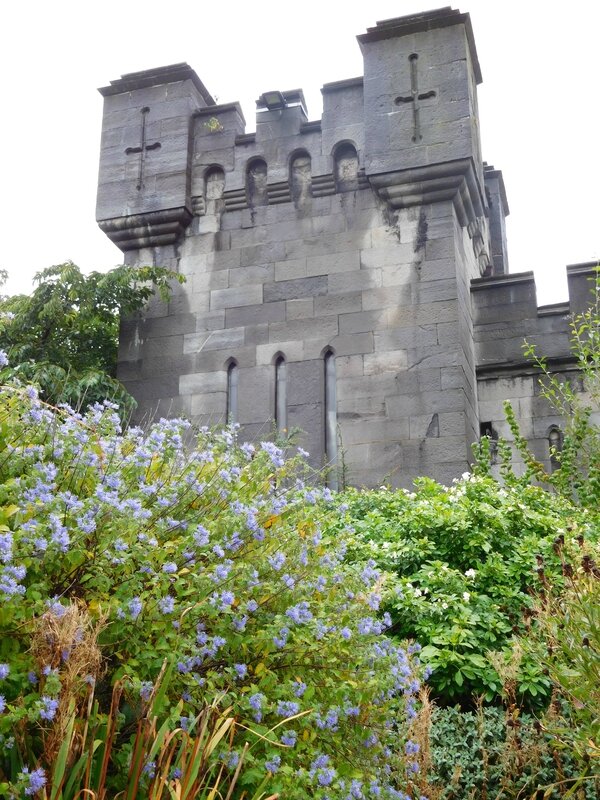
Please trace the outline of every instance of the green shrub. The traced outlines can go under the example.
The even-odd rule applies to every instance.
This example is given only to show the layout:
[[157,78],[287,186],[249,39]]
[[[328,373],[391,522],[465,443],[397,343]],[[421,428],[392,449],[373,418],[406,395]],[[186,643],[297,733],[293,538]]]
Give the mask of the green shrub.
[[[348,543],[347,560],[361,564],[371,561],[388,574],[382,590],[384,608],[392,614],[393,631],[400,639],[411,637],[423,644],[422,660],[433,669],[429,684],[439,699],[449,701],[481,694],[489,700],[500,697],[503,684],[487,652],[500,651],[510,657],[514,635],[528,632],[534,612],[534,596],[542,586],[546,575],[553,575],[560,584],[561,562],[555,544],[556,536],[575,537],[583,527],[577,523],[579,512],[568,501],[536,487],[520,484],[502,487],[492,477],[468,474],[448,489],[427,478],[416,480],[415,491],[347,491],[343,496],[348,512],[327,529],[332,541],[343,537]],[[540,663],[540,644],[533,642],[522,656],[517,689],[518,699],[530,702],[548,698],[550,683]]]

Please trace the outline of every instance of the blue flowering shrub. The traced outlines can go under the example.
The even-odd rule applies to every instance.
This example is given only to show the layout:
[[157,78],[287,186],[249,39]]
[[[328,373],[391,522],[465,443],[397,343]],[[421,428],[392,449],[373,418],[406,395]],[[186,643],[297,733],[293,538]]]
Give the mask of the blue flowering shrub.
[[[383,636],[390,616],[378,617],[380,572],[371,565],[345,565],[343,544],[325,546],[320,532],[325,520],[339,513],[328,490],[306,489],[301,479],[305,454],[288,458],[274,443],[238,444],[235,430],[194,432],[181,420],[162,420],[147,431],[131,428],[123,433],[115,408],[107,403],[90,408],[84,415],[44,405],[33,388],[6,386],[0,394],[0,796],[76,797],[79,789],[93,790],[92,777],[101,775],[107,797],[204,797],[200,790],[182,787],[182,770],[166,761],[156,741],[173,742],[175,736],[204,736],[207,707],[227,720],[203,751],[202,771],[215,775],[221,796],[257,798],[267,794],[288,798],[405,798],[406,772],[417,768],[407,736],[419,689],[417,650]],[[89,753],[83,750],[91,729],[105,732],[93,737]],[[138,793],[126,782],[133,772]]]

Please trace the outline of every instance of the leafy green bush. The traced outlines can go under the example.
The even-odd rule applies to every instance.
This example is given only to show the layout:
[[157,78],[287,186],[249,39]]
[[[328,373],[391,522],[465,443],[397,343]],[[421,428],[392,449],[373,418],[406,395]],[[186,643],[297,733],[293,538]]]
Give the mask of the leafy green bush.
[[[377,620],[379,572],[371,566],[343,564],[344,548],[323,543],[320,526],[335,513],[328,490],[306,489],[301,479],[302,453],[289,461],[274,443],[238,444],[235,431],[193,433],[185,422],[164,419],[145,433],[137,428],[123,433],[112,405],[94,406],[84,415],[45,406],[34,389],[6,386],[0,393],[0,598],[0,797],[21,792],[31,796],[61,782],[54,772],[61,764],[71,770],[84,758],[90,727],[100,732],[97,756],[91,753],[88,773],[101,764],[109,797],[125,790],[132,799],[136,790],[127,782],[133,766],[136,780],[147,781],[165,764],[154,761],[155,745],[136,749],[149,703],[160,694],[155,730],[173,733],[199,726],[207,708],[216,706],[232,723],[226,740],[207,753],[206,774],[217,774],[223,796],[236,780],[237,791],[260,796],[263,785],[287,798],[401,797],[406,778],[401,750],[407,732],[403,714],[413,717],[419,684],[412,653],[381,635],[388,621]],[[179,776],[170,774],[163,792],[175,791]],[[75,796],[89,778],[81,772],[83,784],[71,787]],[[51,797],[66,800],[66,786]],[[241,754],[245,763],[240,775],[235,772]]]
[[[560,583],[561,563],[554,543],[557,536],[576,536],[578,511],[567,501],[536,487],[520,484],[503,487],[486,475],[466,475],[449,489],[425,478],[417,480],[414,491],[347,491],[343,496],[348,512],[327,529],[332,541],[343,537],[348,545],[347,560],[359,563],[373,562],[388,574],[383,590],[383,606],[391,615],[396,636],[414,638],[423,645],[422,660],[434,670],[429,682],[438,698],[449,701],[481,694],[491,701],[502,693],[502,681],[487,651],[503,651],[509,659],[514,635],[528,631],[534,611],[534,597],[546,573],[555,575]],[[520,662],[517,692],[521,699],[533,700],[548,696],[550,683],[539,661],[540,644],[533,643]]]
[[[135,407],[135,402],[116,377],[120,315],[131,315],[141,310],[156,291],[164,301],[169,298],[173,282],[183,282],[185,277],[161,267],[134,267],[122,265],[104,273],[94,272],[85,276],[72,261],[44,269],[35,276],[36,287],[31,295],[19,295],[0,298],[0,347],[5,350],[10,360],[12,374],[23,382],[37,384],[44,400],[55,404],[66,402],[78,408],[85,407],[109,397],[119,404],[126,417]],[[5,272],[0,271],[0,286],[7,277]]]

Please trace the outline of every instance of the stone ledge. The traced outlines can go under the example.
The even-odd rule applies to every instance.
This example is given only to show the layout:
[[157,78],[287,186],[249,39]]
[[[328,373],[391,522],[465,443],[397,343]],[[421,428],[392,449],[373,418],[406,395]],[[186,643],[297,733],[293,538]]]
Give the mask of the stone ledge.
[[[485,364],[480,364],[476,366],[476,373],[477,379],[496,379],[504,377],[509,377],[514,373],[520,377],[525,376],[539,376],[542,372],[530,360],[522,359],[515,359],[507,362],[492,362]],[[565,356],[563,357],[546,358],[546,362],[551,372],[560,372],[565,371],[579,373],[576,359],[572,356]]]
[[331,82],[324,84],[321,90],[322,94],[346,89],[347,88],[362,87],[364,83],[363,75],[358,77]]
[[570,311],[570,304],[569,301],[544,305],[538,307],[538,316],[562,316],[569,315]]
[[567,265],[566,269],[568,277],[585,276],[593,277],[600,268],[600,261],[591,261],[568,265]]
[[139,249],[146,247],[156,247],[176,243],[192,219],[192,213],[185,207],[175,208],[97,221],[100,228],[117,247],[124,251]]
[[461,224],[465,226],[476,219],[485,216],[485,205],[472,161],[468,158],[385,173],[367,175],[371,184],[377,191],[395,209],[445,200],[454,200]]
[[245,124],[245,118],[240,103],[236,101],[237,102],[210,105],[196,110],[192,115],[193,118],[204,116],[209,116],[227,112],[234,111],[238,114],[244,124]]
[[533,271],[525,271],[525,272],[478,278],[471,280],[471,291],[483,290],[516,284],[529,283],[535,282]]
[[124,74],[121,78],[110,82],[109,86],[99,88],[98,90],[102,96],[106,97],[149,87],[182,81],[191,80],[207,105],[216,105],[214,100],[194,70],[185,62],[181,62],[172,65]]

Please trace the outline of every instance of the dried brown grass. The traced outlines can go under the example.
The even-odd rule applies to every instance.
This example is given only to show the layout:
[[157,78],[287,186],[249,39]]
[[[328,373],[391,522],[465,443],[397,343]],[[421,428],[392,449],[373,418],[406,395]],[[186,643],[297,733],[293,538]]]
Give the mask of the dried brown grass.
[[48,670],[58,670],[60,677],[59,705],[55,717],[43,733],[45,762],[51,763],[62,743],[69,718],[74,708],[81,708],[87,702],[94,685],[103,672],[103,659],[98,643],[98,636],[107,624],[104,616],[93,619],[84,604],[72,601],[60,616],[50,610],[35,620],[31,643],[31,652],[37,664],[42,683],[41,690]]

